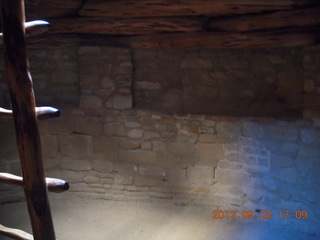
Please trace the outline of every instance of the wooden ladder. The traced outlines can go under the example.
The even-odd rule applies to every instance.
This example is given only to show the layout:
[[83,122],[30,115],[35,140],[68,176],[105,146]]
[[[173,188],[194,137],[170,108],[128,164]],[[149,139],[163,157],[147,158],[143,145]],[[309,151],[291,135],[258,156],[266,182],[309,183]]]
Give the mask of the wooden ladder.
[[9,118],[13,118],[15,128],[22,173],[22,177],[16,176],[6,173],[0,173],[0,182],[15,185],[23,186],[32,228],[33,236],[20,230],[5,227],[0,224],[0,234],[15,239],[56,240],[52,218],[47,191],[60,192],[68,190],[69,184],[64,180],[49,178],[45,177],[41,151],[41,145],[37,119],[47,119],[54,118],[59,116],[59,110],[49,107],[36,107],[32,81],[29,68],[25,35],[26,30],[26,26],[31,26],[48,25],[42,21],[29,24],[25,23],[24,0],[0,0],[2,12],[3,39],[4,47],[6,76],[11,99],[12,111],[6,109],[0,108],[0,117]]

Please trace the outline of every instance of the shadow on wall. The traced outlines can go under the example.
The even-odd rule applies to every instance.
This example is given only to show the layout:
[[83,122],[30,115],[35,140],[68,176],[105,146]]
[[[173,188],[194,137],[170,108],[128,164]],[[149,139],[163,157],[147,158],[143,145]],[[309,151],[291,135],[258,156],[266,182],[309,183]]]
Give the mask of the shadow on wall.
[[302,112],[304,97],[304,78],[307,74],[303,65],[303,50],[298,48],[294,49],[273,49],[231,50],[227,51],[221,50],[174,50],[168,51],[146,50],[133,50],[132,56],[133,70],[133,85],[134,107],[168,113],[180,113],[203,114],[230,116],[256,116],[279,117],[302,117]]

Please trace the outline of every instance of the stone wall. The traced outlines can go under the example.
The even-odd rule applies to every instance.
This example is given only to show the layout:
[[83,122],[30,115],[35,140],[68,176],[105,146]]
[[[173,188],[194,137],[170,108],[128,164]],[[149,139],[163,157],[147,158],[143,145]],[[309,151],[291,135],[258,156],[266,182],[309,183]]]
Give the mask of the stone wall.
[[303,50],[299,48],[294,49],[261,49],[239,50],[197,50],[181,51],[133,50],[134,64],[134,91],[135,107],[154,110],[170,113],[178,112],[185,113],[237,116],[301,117],[303,104]]
[[[287,224],[309,235],[319,236],[320,213],[319,209],[320,203],[320,125],[316,115],[319,109],[306,101],[305,110],[310,118],[291,119],[286,121],[273,118],[262,118],[228,117],[199,114],[165,114],[158,111],[145,110],[132,107],[133,101],[138,108],[137,99],[132,100],[131,86],[133,83],[134,96],[140,95],[142,89],[158,88],[162,90],[162,83],[141,81],[139,76],[148,76],[138,72],[145,53],[148,57],[156,52],[133,51],[98,47],[78,47],[80,48],[44,50],[43,65],[53,56],[70,56],[70,64],[77,69],[72,84],[54,77],[61,69],[52,68],[52,72],[46,74],[47,68],[43,68],[40,64],[33,70],[46,76],[44,86],[56,85],[56,87],[75,86],[64,91],[73,92],[62,111],[61,118],[47,121],[39,121],[46,171],[47,176],[67,179],[71,185],[69,193],[63,193],[64,196],[74,196],[121,200],[156,201],[167,201],[179,204],[200,204],[211,205],[213,209],[232,210],[269,210],[276,214],[281,210],[297,211],[305,210],[309,212],[308,220],[279,219],[276,215],[270,221]],[[303,49],[268,50],[268,59],[283,65],[288,65],[278,61],[289,58],[291,66],[295,66],[293,62],[302,62],[305,69],[297,79],[301,80],[305,88],[314,83],[309,95],[317,96],[317,77],[319,72],[312,66],[308,71],[305,66],[311,65],[310,61],[317,63],[319,48]],[[7,120],[0,120],[1,147],[0,154],[0,171],[20,174],[19,165],[12,122]],[[1,203],[21,199],[22,193],[18,189],[0,185],[0,199]],[[239,64],[238,59],[247,56],[247,51],[230,52],[216,51],[232,58],[227,60],[229,64]],[[36,92],[37,99],[48,99],[53,101],[49,105],[56,106],[54,101],[60,94],[55,95],[49,88],[47,94]],[[157,52],[168,62],[176,63],[175,57],[183,53]],[[162,74],[174,74],[173,69],[171,72],[155,71],[155,78]],[[169,102],[159,98],[159,110]],[[187,56],[194,54],[197,60],[198,51],[187,51]],[[32,55],[34,51],[39,55],[42,50],[32,50],[31,55],[31,63],[35,61]],[[181,70],[181,59],[176,66],[178,74]],[[281,79],[280,67],[274,75]],[[284,91],[284,85],[275,85]],[[293,90],[287,89],[292,94],[297,90]],[[289,75],[289,69],[285,68],[285,72]],[[282,56],[287,51],[289,55]],[[228,70],[225,77],[228,80]],[[62,71],[61,75],[68,77]],[[194,83],[199,78],[194,77]],[[45,83],[51,79],[51,83]],[[179,108],[179,104],[173,106]]]

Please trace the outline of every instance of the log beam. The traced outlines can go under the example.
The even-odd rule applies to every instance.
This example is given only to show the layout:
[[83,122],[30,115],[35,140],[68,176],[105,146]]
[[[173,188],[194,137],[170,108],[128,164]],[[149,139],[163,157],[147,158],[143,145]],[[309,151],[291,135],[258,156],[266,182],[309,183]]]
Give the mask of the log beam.
[[94,0],[87,0],[83,7],[79,12],[80,16],[95,17],[111,17],[116,18],[149,17],[172,16],[198,16],[202,15],[209,16],[217,16],[233,14],[250,13],[279,10],[284,9],[290,9],[294,6],[302,6],[314,3],[317,1],[315,0],[284,0],[280,1],[270,0],[209,0],[181,0],[179,1],[173,0],[112,0],[108,1]]
[[208,26],[209,30],[214,31],[226,31],[243,32],[261,30],[265,30],[281,28],[292,27],[317,26],[316,25],[320,24],[320,6],[300,9],[294,10],[280,11],[271,13],[248,15],[243,15],[237,16],[212,19],[209,21]]
[[19,240],[32,240],[34,239],[33,236],[28,233],[21,230],[6,227],[0,224],[0,235],[8,237],[12,239]]
[[204,32],[180,33],[157,34],[127,37],[110,39],[108,44],[111,46],[137,48],[171,49],[188,48],[220,48],[224,49],[229,48],[254,48],[277,47],[300,46],[314,44],[318,42],[320,37],[319,34],[319,28],[308,31],[297,31],[288,30],[244,33]]
[[[48,191],[58,193],[66,191],[69,189],[69,183],[66,181],[60,179],[54,178],[46,178],[46,183],[48,190]],[[0,173],[0,182],[2,183],[19,186],[23,186],[24,185],[22,177],[7,173]]]
[[162,32],[185,32],[200,31],[204,30],[204,26],[205,18],[197,17],[175,17],[153,18],[127,18],[123,19],[107,18],[89,18],[82,17],[78,18],[54,19],[50,20],[52,26],[50,30],[51,33],[73,33],[96,34],[130,35],[141,34],[152,34]]
[[[60,115],[60,111],[57,109],[50,107],[36,107],[36,115],[38,120],[45,120],[59,117]],[[0,108],[0,118],[12,118],[13,116],[12,110],[4,109],[5,108]]]
[[55,236],[52,218],[47,193],[47,189],[41,152],[41,144],[38,126],[36,116],[36,107],[32,81],[27,56],[25,34],[25,21],[24,4],[23,0],[12,0],[8,1],[1,1],[2,17],[2,22],[4,38],[5,67],[13,112],[13,116],[20,159],[22,173],[24,181],[24,189],[34,237],[35,240],[56,240]]

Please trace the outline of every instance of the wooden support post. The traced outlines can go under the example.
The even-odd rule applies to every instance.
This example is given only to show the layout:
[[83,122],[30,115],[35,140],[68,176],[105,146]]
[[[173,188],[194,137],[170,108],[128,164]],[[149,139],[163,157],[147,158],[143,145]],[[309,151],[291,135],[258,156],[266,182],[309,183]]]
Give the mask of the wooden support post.
[[24,4],[23,0],[5,0],[1,2],[5,51],[5,61],[6,73],[13,111],[14,124],[15,126],[22,173],[24,181],[24,189],[34,237],[35,240],[55,240],[55,236],[52,218],[47,193],[47,189],[41,153],[41,145],[35,110],[35,100],[32,81],[29,70],[29,66],[27,58],[25,34],[25,24]]

